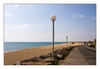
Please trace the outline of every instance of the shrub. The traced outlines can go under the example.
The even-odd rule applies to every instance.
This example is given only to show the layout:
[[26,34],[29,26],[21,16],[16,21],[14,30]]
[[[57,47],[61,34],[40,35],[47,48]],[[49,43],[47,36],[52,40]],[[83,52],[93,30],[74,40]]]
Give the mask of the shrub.
[[91,47],[95,48],[97,46],[94,44],[88,46]]
[[71,43],[74,44],[74,42]]

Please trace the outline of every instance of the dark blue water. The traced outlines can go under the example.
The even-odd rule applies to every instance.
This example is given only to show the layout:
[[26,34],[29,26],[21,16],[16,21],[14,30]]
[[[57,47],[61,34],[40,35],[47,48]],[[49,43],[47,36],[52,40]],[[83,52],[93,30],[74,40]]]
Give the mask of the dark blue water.
[[[4,52],[9,52],[10,51],[23,49],[36,47],[45,46],[52,45],[52,42],[4,42]],[[53,44],[61,44],[66,42],[56,42]]]

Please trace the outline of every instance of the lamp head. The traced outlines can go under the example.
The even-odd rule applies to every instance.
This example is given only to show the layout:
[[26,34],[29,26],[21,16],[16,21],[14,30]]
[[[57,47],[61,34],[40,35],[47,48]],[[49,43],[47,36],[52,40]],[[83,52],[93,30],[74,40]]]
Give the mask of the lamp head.
[[52,21],[55,21],[56,20],[56,16],[55,15],[51,15],[50,17]]

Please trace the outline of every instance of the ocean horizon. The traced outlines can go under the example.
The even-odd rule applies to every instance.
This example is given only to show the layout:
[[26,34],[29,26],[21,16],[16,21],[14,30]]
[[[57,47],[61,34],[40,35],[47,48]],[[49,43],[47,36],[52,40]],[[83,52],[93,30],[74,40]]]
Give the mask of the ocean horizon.
[[[4,53],[7,52],[19,50],[23,49],[32,48],[44,46],[47,46],[52,45],[52,42],[4,42]],[[67,42],[54,42],[54,44],[62,44]]]

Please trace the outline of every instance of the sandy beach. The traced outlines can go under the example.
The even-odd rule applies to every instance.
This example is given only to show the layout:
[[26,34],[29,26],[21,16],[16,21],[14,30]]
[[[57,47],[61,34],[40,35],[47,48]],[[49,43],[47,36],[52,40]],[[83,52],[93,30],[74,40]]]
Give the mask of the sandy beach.
[[[51,52],[52,52],[52,45],[48,46],[44,46],[33,48],[29,48],[15,51],[9,52],[4,53],[4,65],[13,65],[13,64],[22,60],[28,59],[36,56],[37,57],[41,55],[45,55]],[[72,46],[76,46],[83,45],[83,43],[81,43],[75,42],[74,44],[70,43],[68,43],[68,46],[65,44],[58,44],[54,45],[54,50],[56,50],[61,49],[65,47]]]

